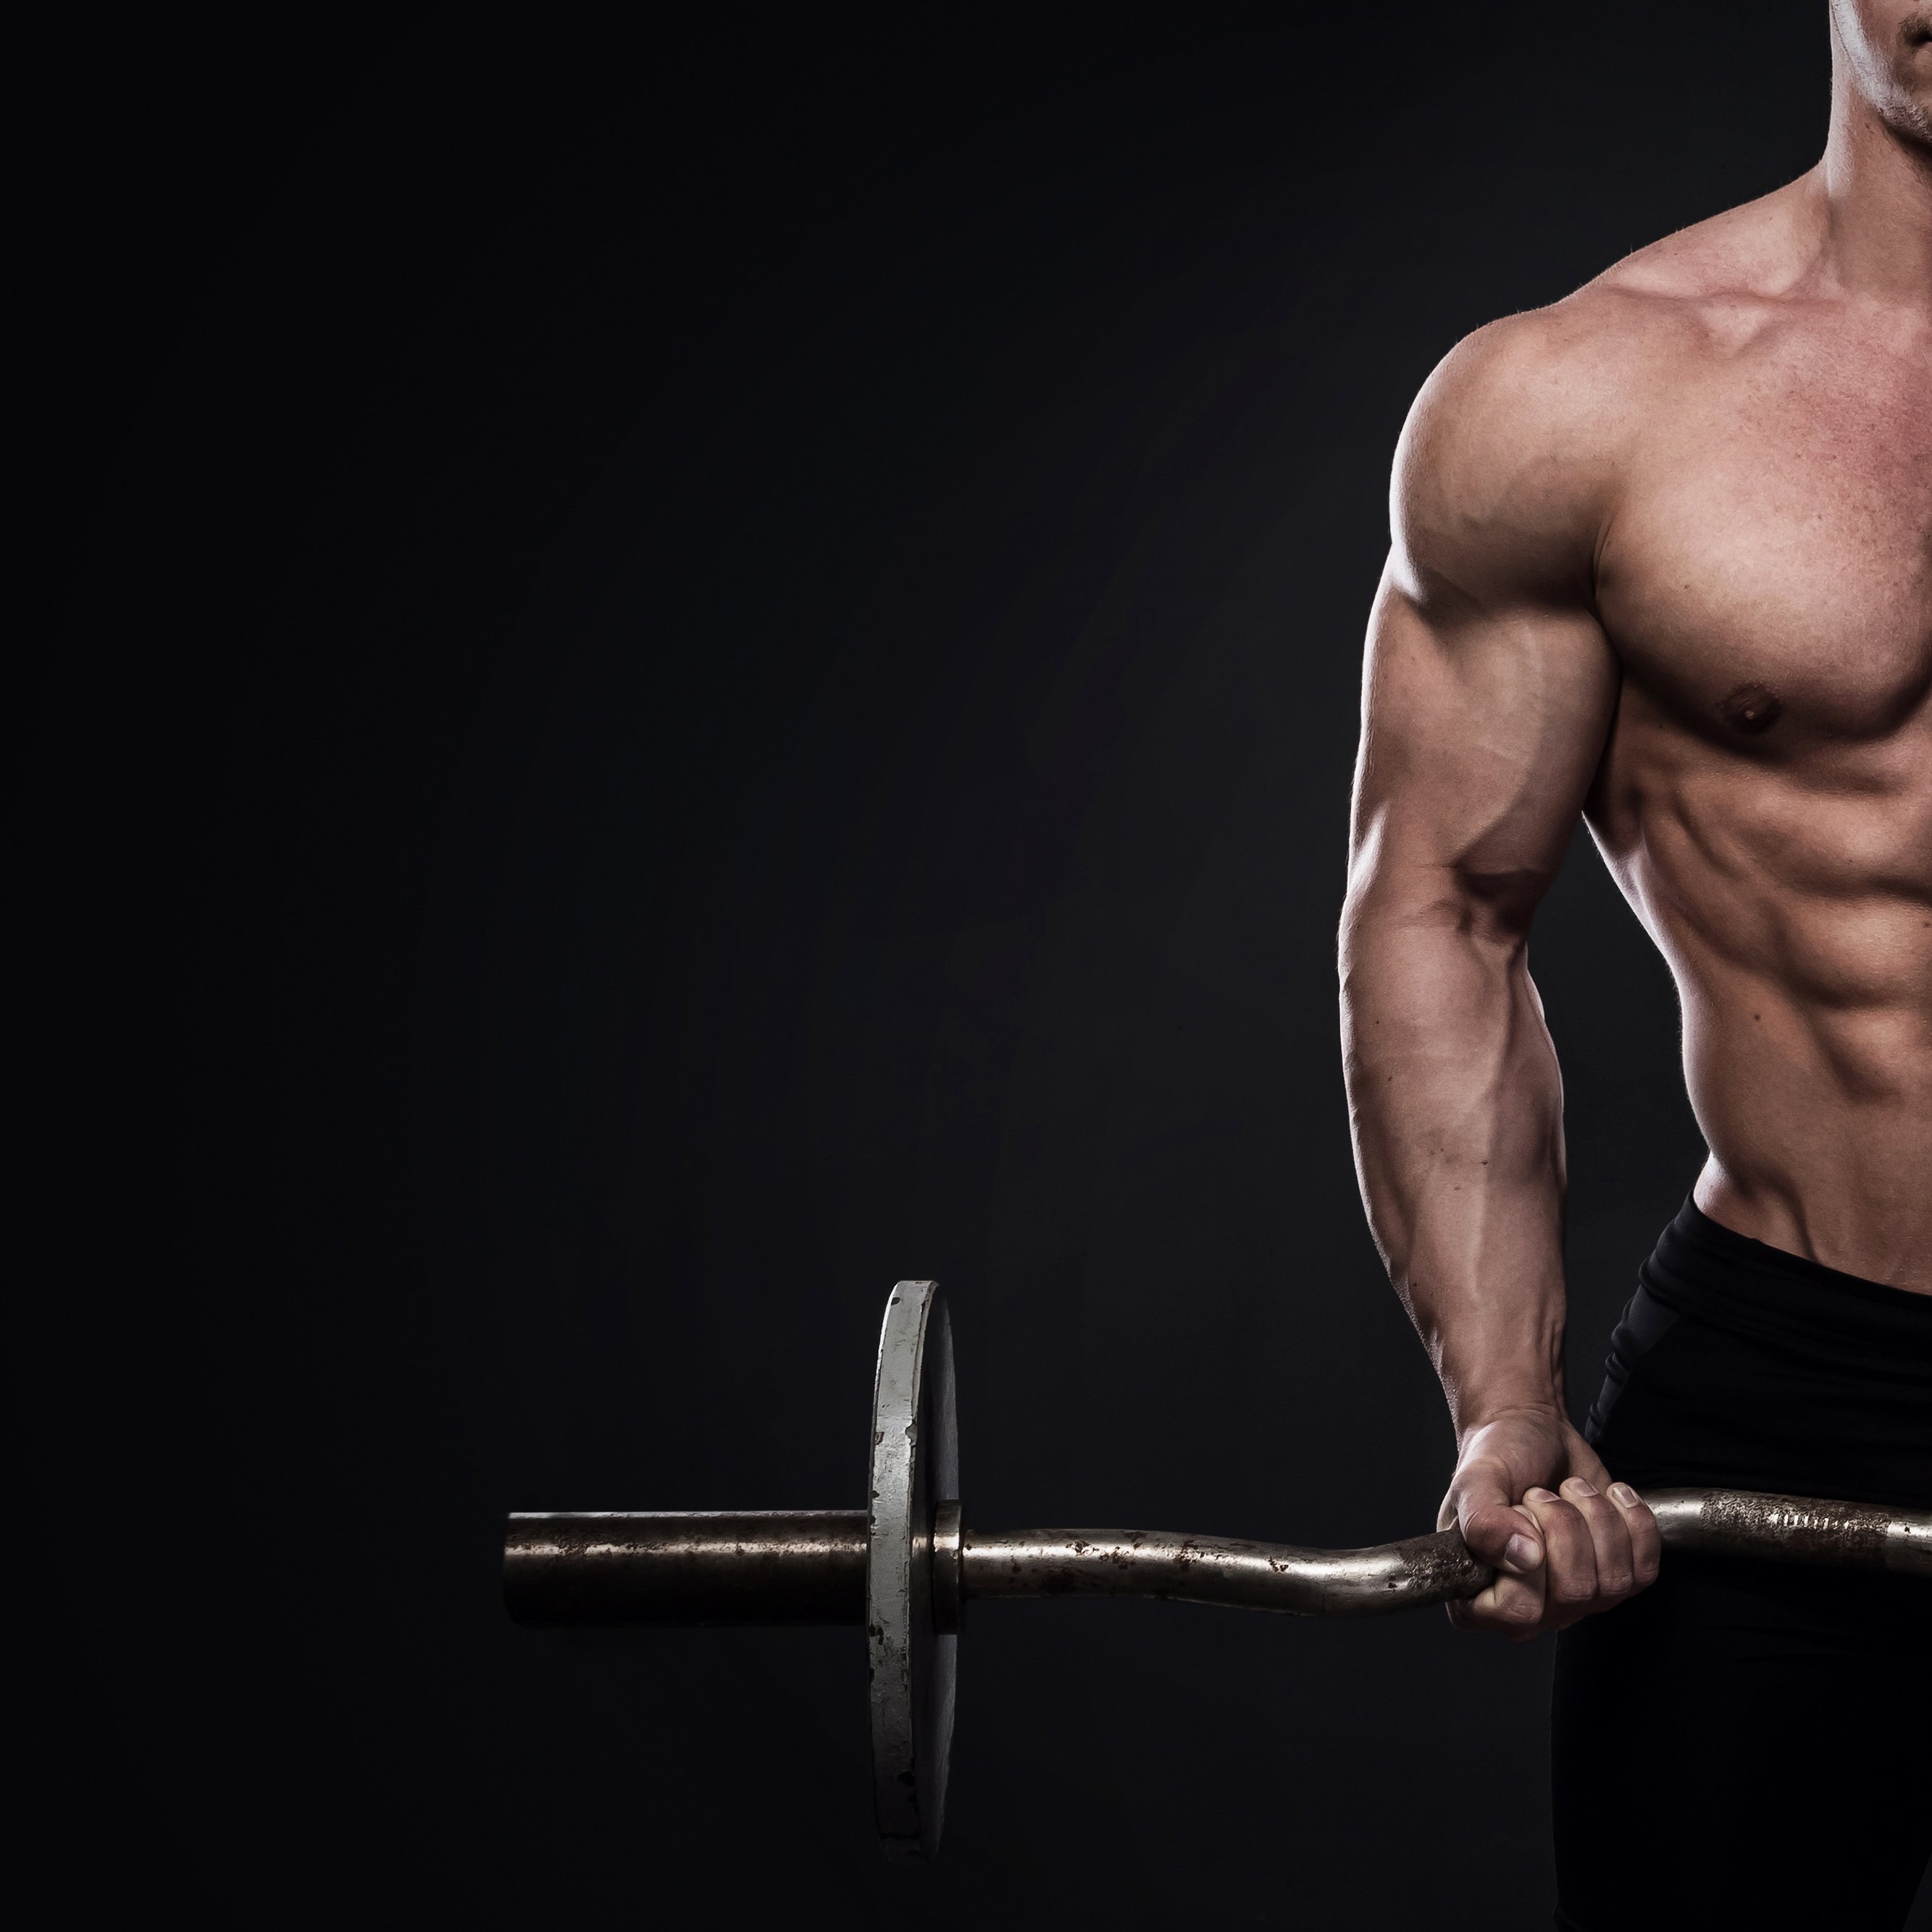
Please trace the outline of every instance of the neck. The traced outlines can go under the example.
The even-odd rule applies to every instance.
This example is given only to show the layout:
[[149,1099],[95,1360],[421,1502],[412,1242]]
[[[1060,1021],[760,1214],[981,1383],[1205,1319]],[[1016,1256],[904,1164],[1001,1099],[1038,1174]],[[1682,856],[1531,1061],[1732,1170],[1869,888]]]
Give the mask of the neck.
[[1834,280],[1847,292],[1887,303],[1912,306],[1932,316],[1932,144],[1898,130],[1881,117],[1857,85],[1849,58],[1833,33],[1832,108],[1828,146],[1813,178],[1822,215],[1824,264]]

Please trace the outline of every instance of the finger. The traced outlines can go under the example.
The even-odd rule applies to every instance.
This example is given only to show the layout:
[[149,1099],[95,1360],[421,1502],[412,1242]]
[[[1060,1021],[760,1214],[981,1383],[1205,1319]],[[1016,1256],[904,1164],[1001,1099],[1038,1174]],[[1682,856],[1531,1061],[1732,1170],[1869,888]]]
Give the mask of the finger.
[[1508,1471],[1500,1464],[1479,1456],[1465,1462],[1459,1469],[1444,1504],[1454,1510],[1455,1523],[1467,1547],[1480,1560],[1509,1575],[1528,1576],[1540,1570],[1544,1558],[1541,1538],[1534,1516],[1519,1504]]
[[1660,1564],[1661,1537],[1654,1514],[1630,1485],[1619,1482],[1610,1484],[1606,1493],[1623,1516],[1632,1550],[1633,1590],[1642,1590],[1655,1580]]
[[1499,1576],[1475,1597],[1450,1603],[1445,1606],[1452,1625],[1460,1630],[1501,1636],[1520,1642],[1534,1637],[1543,1628],[1545,1604],[1540,1575],[1526,1580]]
[[1480,1559],[1507,1575],[1522,1577],[1537,1574],[1546,1558],[1540,1532],[1534,1514],[1504,1498],[1480,1500],[1466,1496],[1458,1498],[1457,1526],[1466,1546]]
[[1544,1540],[1547,1616],[1553,1628],[1576,1620],[1598,1593],[1593,1543],[1588,1524],[1577,1510],[1550,1490],[1538,1487],[1527,1491],[1522,1501],[1536,1519]]
[[1592,1538],[1597,1597],[1602,1602],[1615,1602],[1629,1594],[1634,1585],[1634,1569],[1628,1532],[1622,1512],[1587,1478],[1574,1475],[1562,1484],[1560,1494],[1582,1517]]

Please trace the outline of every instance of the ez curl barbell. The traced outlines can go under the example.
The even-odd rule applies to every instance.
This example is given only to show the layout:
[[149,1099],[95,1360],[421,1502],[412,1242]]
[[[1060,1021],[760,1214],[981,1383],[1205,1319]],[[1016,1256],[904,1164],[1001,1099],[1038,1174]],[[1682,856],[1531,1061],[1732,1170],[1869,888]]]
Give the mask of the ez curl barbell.
[[[863,1624],[867,1631],[874,1786],[878,1830],[888,1855],[932,1856],[942,1828],[953,1721],[958,1633],[968,1600],[1077,1594],[1154,1598],[1310,1616],[1372,1615],[1473,1596],[1492,1577],[1453,1529],[1356,1550],[1324,1550],[1176,1532],[1078,1529],[983,1530],[963,1526],[958,1496],[956,1405],[950,1323],[936,1282],[902,1281],[889,1297],[878,1352],[867,1508],[862,1510],[514,1514],[508,1519],[504,1593],[511,1616],[525,1625]],[[1647,1492],[1666,1548],[1932,1576],[1932,1512],[1707,1488]]]

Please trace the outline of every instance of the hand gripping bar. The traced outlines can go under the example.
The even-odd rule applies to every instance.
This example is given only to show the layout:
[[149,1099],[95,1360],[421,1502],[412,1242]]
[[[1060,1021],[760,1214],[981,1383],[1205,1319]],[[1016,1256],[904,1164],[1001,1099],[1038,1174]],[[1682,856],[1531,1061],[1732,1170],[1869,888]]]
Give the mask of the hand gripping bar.
[[[956,1702],[957,1632],[969,1600],[1072,1594],[1148,1597],[1311,1616],[1369,1616],[1468,1597],[1491,1579],[1453,1529],[1365,1549],[1331,1551],[1178,1532],[1075,1529],[998,1531],[963,1528],[958,1501],[957,1419],[950,1319],[936,1283],[907,1280],[889,1297],[877,1360],[866,1508],[863,1510],[512,1514],[506,1527],[504,1592],[512,1616],[525,1624],[848,1624],[866,1629],[875,1808],[883,1846],[891,1856],[932,1856],[943,1826]],[[1657,1489],[1646,1494],[1667,1549],[1932,1576],[1932,1511],[1712,1489]]]
[[[510,1516],[506,1545],[506,1599],[512,1617],[526,1624],[862,1624],[866,1617],[867,1519],[864,1512],[525,1514]],[[930,1540],[934,1603],[1071,1594],[1150,1598],[1306,1616],[1369,1616],[1467,1598],[1484,1588],[1494,1573],[1471,1556],[1453,1529],[1358,1550],[1328,1550],[1172,1532],[1061,1528],[994,1531],[965,1530]],[[1662,1489],[1646,1493],[1666,1549],[1932,1576],[1932,1512],[1713,1489]]]

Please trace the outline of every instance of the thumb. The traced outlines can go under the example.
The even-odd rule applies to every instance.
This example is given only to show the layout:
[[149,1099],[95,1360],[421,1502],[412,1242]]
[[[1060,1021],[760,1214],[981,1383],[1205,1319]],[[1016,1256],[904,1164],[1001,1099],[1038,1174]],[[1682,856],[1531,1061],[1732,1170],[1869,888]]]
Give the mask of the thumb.
[[1508,1574],[1521,1576],[1539,1570],[1544,1559],[1542,1539],[1533,1514],[1517,1505],[1501,1481],[1489,1472],[1471,1469],[1459,1484],[1456,1499],[1457,1527],[1468,1550],[1480,1560]]

